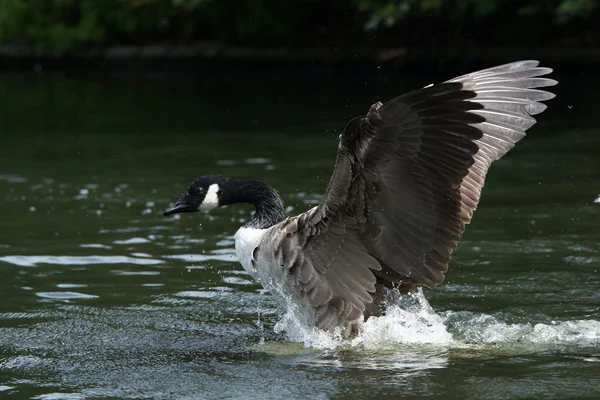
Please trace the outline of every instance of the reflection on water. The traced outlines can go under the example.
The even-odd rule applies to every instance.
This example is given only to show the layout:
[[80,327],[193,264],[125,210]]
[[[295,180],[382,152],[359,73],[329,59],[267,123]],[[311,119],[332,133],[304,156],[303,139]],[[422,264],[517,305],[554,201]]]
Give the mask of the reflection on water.
[[70,300],[87,299],[91,299],[99,297],[98,296],[81,293],[74,292],[56,291],[58,292],[35,292],[36,296],[47,299],[56,300]]
[[123,256],[99,256],[95,255],[89,256],[46,256],[42,255],[36,256],[26,256],[17,255],[13,256],[8,256],[0,257],[0,261],[1,261],[20,266],[33,267],[39,264],[70,265],[108,264],[131,264],[152,265],[161,263],[163,261],[144,258],[138,258]]
[[[360,336],[348,341],[298,326],[292,314],[281,312],[274,301],[237,264],[231,235],[249,217],[250,207],[225,207],[212,213],[162,217],[162,210],[198,175],[213,173],[267,180],[281,192],[290,213],[303,212],[318,202],[332,170],[338,130],[350,115],[364,111],[374,92],[395,94],[415,85],[383,79],[364,92],[349,91],[348,87],[359,87],[360,77],[338,75],[290,89],[290,81],[276,76],[238,82],[236,94],[218,92],[220,82],[202,82],[203,90],[164,83],[135,84],[42,78],[36,81],[2,79],[3,132],[11,132],[0,150],[0,232],[0,398],[68,399],[73,398],[208,398],[323,398],[423,396],[445,398],[561,398],[600,396],[597,380],[600,342],[600,234],[598,227],[600,208],[592,202],[598,192],[600,140],[595,130],[575,129],[569,121],[590,120],[585,104],[569,110],[556,100],[532,132],[506,159],[493,167],[478,210],[454,256],[444,285],[412,296],[392,297],[389,315],[367,321]],[[562,93],[570,103],[579,83],[575,82]],[[340,95],[354,100],[340,103]]]

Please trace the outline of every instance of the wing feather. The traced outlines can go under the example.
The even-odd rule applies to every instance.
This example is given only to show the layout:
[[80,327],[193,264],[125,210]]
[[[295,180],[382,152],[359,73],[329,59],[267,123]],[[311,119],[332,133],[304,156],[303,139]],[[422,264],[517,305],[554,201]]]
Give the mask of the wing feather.
[[381,281],[390,283],[422,284],[433,288],[443,281],[452,252],[478,204],[486,175],[491,163],[506,154],[536,122],[533,116],[547,109],[542,102],[553,98],[554,94],[542,89],[556,84],[554,80],[542,77],[553,71],[539,66],[537,61],[527,60],[495,67],[462,76],[397,97],[384,104],[374,104],[367,115],[350,121],[341,136],[334,173],[320,205],[292,220],[288,226],[290,232],[279,246],[286,250],[281,256],[295,289],[313,310],[313,323],[323,329],[340,328],[346,336],[360,325]]

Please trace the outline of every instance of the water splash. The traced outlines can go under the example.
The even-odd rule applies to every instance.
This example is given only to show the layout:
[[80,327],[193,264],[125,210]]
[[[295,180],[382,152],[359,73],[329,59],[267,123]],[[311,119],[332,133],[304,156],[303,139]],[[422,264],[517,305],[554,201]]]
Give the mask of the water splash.
[[391,348],[400,344],[410,344],[421,345],[425,344],[448,345],[452,343],[452,336],[447,330],[442,317],[436,313],[426,300],[420,288],[414,295],[396,296],[392,293],[388,301],[388,311],[385,316],[370,318],[362,327],[358,336],[348,341],[343,340],[339,332],[329,333],[304,325],[291,307],[275,327],[276,332],[287,332],[289,340],[303,342],[305,346],[320,349],[334,349],[342,347],[360,347],[370,350]]
[[581,347],[592,347],[600,344],[600,321],[592,320],[552,321],[548,323],[517,323],[513,324],[502,321],[497,317],[489,315],[466,312],[451,312],[445,312],[444,321],[453,335],[455,342],[461,342],[466,344],[494,346],[499,347],[529,347],[541,349],[540,346],[548,348],[572,346]]
[[286,332],[288,340],[303,343],[305,347],[323,350],[345,349],[354,348],[372,351],[382,351],[399,348],[399,346],[450,348],[474,348],[491,347],[504,350],[533,351],[548,350],[563,347],[594,348],[600,345],[600,321],[592,320],[554,321],[547,323],[509,323],[493,315],[450,311],[438,314],[431,306],[420,289],[412,295],[392,295],[388,301],[388,310],[385,316],[371,318],[364,323],[359,334],[350,340],[343,340],[339,332],[329,333],[304,325],[293,311],[288,310],[274,328],[276,332]]
[[388,306],[386,316],[371,318],[364,324],[358,337],[351,341],[352,346],[360,346],[369,349],[377,349],[383,347],[393,347],[398,344],[425,345],[450,345],[453,341],[452,335],[448,331],[441,316],[437,314],[427,301],[420,287],[413,295],[401,296],[395,296],[388,300]]

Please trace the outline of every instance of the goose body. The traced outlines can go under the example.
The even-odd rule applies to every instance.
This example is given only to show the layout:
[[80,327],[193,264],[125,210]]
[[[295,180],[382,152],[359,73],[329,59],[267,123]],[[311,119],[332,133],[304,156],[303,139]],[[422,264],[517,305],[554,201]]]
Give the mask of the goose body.
[[537,61],[520,61],[468,74],[442,83],[429,86],[372,106],[366,116],[355,118],[348,123],[340,136],[337,161],[328,187],[319,205],[295,217],[286,217],[280,194],[262,181],[230,179],[220,175],[208,175],[195,180],[176,203],[165,211],[165,215],[211,209],[218,206],[237,203],[251,203],[257,208],[249,221],[235,233],[236,254],[244,269],[308,324],[327,331],[338,331],[346,337],[356,332],[367,318],[384,313],[383,294],[386,288],[397,288],[403,292],[412,292],[418,284],[432,288],[442,283],[453,250],[477,206],[488,167],[513,147],[536,121],[532,116],[542,112],[547,107],[541,102],[553,98],[554,94],[538,88],[556,85],[556,80],[540,77],[550,73],[552,69],[539,67]]

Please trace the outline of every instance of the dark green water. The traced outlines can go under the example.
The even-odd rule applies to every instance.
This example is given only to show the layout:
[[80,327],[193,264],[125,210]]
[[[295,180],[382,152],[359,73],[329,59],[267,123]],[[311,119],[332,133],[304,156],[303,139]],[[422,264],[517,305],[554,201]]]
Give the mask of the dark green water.
[[430,83],[432,76],[391,77],[376,73],[365,81],[365,74],[256,74],[215,74],[191,82],[101,80],[53,75],[0,75],[0,399],[147,398],[288,398],[394,398],[493,399],[522,398],[556,399],[600,397],[600,204],[593,204],[600,191],[600,118],[597,113],[600,78],[574,73],[558,74],[558,95],[525,140],[491,169],[478,211],[453,258],[444,286],[399,301],[391,315],[368,324],[362,337],[345,344],[297,330],[235,261],[232,236],[251,211],[246,207],[226,207],[210,214],[163,218],[161,212],[196,176],[213,173],[267,180],[280,191],[293,213],[305,211],[318,201],[332,170],[339,131],[350,116],[365,112],[372,102]]

